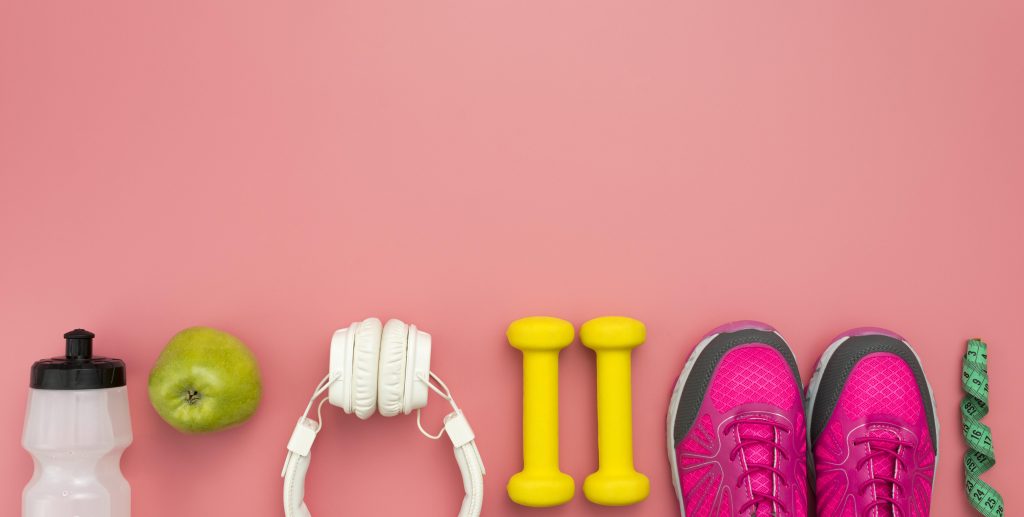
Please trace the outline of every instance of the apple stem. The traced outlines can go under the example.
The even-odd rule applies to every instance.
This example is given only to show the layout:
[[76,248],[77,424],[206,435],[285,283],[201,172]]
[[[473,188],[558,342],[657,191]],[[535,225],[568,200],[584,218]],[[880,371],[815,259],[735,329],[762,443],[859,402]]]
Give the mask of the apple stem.
[[195,390],[191,388],[187,390],[186,402],[191,405],[197,404],[201,398],[201,394]]

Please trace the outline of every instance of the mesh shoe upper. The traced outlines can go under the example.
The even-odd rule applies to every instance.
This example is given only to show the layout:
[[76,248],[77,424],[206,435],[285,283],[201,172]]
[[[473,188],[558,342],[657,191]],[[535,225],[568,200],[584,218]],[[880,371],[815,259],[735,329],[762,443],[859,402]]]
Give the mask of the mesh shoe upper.
[[685,513],[690,516],[806,516],[806,435],[799,380],[795,373],[795,363],[784,341],[774,332],[746,330],[721,333],[700,353],[683,389],[673,430],[677,438],[674,453]]
[[927,387],[919,364],[907,345],[896,338],[870,335],[871,339],[851,338],[839,346],[839,362],[828,366],[817,391],[827,394],[814,407],[812,428],[822,429],[817,436],[812,434],[818,515],[825,517],[840,516],[895,517],[928,516],[936,454],[932,436],[936,426]]

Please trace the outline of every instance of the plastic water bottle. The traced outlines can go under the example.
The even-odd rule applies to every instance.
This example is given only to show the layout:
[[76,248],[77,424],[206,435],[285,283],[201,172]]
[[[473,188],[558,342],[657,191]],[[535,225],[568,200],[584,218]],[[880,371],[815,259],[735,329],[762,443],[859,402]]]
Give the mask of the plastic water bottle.
[[27,412],[22,442],[24,448],[32,455],[35,465],[34,475],[23,491],[22,517],[130,517],[130,487],[120,470],[120,456],[132,440],[124,361],[92,356],[93,334],[80,328],[64,334],[66,341],[66,356],[37,361],[32,367]]

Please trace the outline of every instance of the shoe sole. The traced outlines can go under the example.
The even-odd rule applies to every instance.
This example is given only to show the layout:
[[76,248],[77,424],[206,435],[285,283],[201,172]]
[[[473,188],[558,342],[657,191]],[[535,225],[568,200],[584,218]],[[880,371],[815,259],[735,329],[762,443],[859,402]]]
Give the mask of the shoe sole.
[[[821,380],[829,361],[841,344],[851,337],[869,335],[881,335],[898,339],[908,347],[914,355],[923,370],[923,363],[913,346],[908,343],[904,338],[888,330],[877,328],[858,328],[843,333],[834,340],[818,360],[808,386],[805,401],[805,419],[808,431],[807,439],[808,443],[808,477],[811,489],[815,486],[816,477],[811,436],[811,425],[814,407]],[[935,441],[934,445],[936,452],[934,470],[938,468],[940,453],[939,443],[940,433],[940,426],[934,392],[929,381],[925,375],[925,383],[928,389],[935,429]]]
[[673,389],[666,424],[666,442],[672,477],[673,484],[680,510],[681,517],[686,517],[685,506],[683,500],[674,443],[674,426],[683,389],[697,359],[708,345],[719,335],[744,330],[758,330],[768,332],[772,332],[781,337],[775,329],[766,324],[754,321],[740,321],[721,326],[716,328],[704,337],[691,353],[686,362],[680,375],[677,380]]

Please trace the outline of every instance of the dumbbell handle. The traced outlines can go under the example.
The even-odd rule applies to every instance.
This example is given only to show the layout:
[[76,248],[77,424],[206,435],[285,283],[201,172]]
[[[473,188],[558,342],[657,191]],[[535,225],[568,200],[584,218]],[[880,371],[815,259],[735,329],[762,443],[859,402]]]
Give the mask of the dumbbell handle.
[[523,362],[523,439],[524,471],[546,471],[557,472],[559,468],[558,411],[558,351],[524,351]]
[[632,425],[627,425],[632,421],[631,388],[631,357],[630,350],[600,350],[596,352],[597,375],[599,470],[609,472],[634,472],[632,436]]

